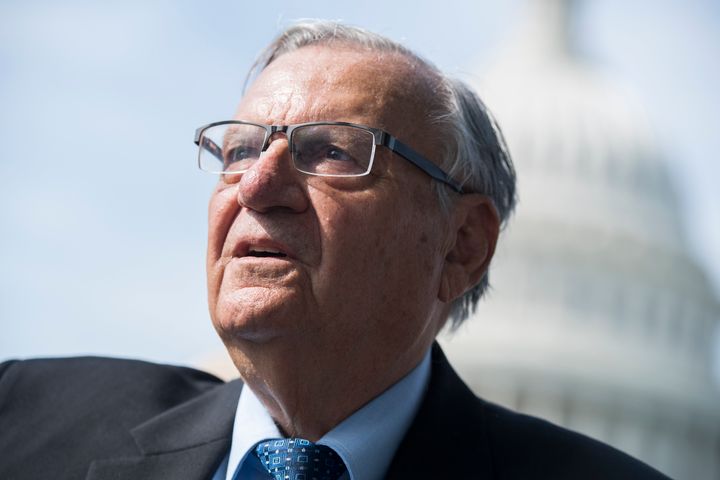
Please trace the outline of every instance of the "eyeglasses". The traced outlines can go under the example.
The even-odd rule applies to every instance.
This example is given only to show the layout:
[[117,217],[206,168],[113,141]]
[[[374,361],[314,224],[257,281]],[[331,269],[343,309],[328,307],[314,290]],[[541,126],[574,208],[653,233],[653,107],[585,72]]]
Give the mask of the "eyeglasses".
[[352,177],[368,175],[372,168],[377,145],[384,146],[410,162],[436,180],[446,184],[459,193],[463,193],[463,188],[446,174],[443,170],[411,148],[383,130],[345,122],[315,122],[292,125],[268,125],[239,121],[220,121],[196,129],[194,143],[199,146],[198,163],[200,169],[214,174],[240,174],[250,169],[268,147],[273,134],[280,132],[286,134],[294,167],[300,172],[311,175],[330,177]]

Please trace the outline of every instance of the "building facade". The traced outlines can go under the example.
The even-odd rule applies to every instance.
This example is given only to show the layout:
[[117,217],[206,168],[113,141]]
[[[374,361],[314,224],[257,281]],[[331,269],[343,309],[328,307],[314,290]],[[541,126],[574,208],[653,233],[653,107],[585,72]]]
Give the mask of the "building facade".
[[720,319],[720,306],[701,268],[691,258],[684,239],[680,211],[670,175],[639,104],[616,83],[576,52],[572,38],[572,2],[565,0],[536,0],[513,41],[502,52],[496,66],[475,85],[502,126],[518,172],[519,205],[502,237],[491,272],[491,288],[475,314],[458,332],[445,335],[443,347],[463,378],[479,395],[517,410],[537,415],[604,441],[630,453],[675,478],[720,479],[720,396],[711,371],[714,332]]

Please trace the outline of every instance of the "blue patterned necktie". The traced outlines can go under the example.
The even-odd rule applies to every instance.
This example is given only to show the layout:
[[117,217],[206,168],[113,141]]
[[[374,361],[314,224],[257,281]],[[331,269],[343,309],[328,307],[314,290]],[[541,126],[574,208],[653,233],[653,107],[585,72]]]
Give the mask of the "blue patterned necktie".
[[296,438],[274,439],[258,443],[255,453],[274,480],[336,480],[345,472],[346,468],[343,462],[334,450],[324,445],[317,445],[307,440]]

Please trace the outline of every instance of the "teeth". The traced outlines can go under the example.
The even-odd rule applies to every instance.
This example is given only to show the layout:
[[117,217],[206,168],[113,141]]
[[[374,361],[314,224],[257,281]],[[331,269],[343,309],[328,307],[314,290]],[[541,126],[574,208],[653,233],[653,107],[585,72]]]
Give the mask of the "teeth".
[[267,248],[259,249],[252,248],[248,251],[251,253],[259,253],[280,254],[282,253],[278,250],[270,249]]
[[286,257],[286,254],[276,249],[261,247],[263,248],[250,248],[248,251],[248,256],[263,257]]

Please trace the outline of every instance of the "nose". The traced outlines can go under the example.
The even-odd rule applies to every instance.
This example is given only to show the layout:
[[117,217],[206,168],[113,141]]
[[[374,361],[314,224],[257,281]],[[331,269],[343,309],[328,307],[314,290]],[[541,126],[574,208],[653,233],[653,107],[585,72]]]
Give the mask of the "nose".
[[247,171],[242,174],[237,185],[237,200],[240,206],[262,213],[277,209],[295,212],[302,212],[308,207],[308,201],[307,194],[301,173],[294,168],[290,155],[288,140],[284,135],[277,135],[269,140],[269,144],[267,148]]

